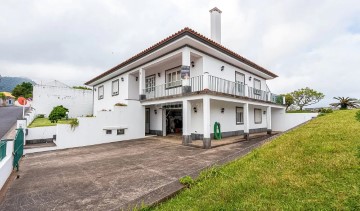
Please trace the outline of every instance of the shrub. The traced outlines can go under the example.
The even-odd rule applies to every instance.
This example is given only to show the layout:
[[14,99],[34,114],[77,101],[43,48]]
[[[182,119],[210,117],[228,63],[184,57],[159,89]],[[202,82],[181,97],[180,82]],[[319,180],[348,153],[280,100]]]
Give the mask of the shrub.
[[319,108],[319,113],[331,113],[334,111],[330,108],[321,108],[320,110]]
[[356,120],[358,120],[360,123],[360,110],[356,112],[355,116]]
[[69,110],[61,105],[59,106],[54,107],[50,114],[49,115],[49,119],[51,122],[52,123],[57,123],[58,121],[59,120],[66,117],[66,112],[70,111]]
[[72,119],[70,122],[71,128],[73,130],[75,130],[75,129],[79,124],[79,123],[78,119],[74,118],[76,119]]
[[39,114],[39,116],[38,114],[36,118],[45,118],[45,115],[43,114]]
[[193,177],[187,176],[181,178],[180,177],[179,182],[185,186],[185,187],[190,188],[195,184],[195,181],[191,178]]

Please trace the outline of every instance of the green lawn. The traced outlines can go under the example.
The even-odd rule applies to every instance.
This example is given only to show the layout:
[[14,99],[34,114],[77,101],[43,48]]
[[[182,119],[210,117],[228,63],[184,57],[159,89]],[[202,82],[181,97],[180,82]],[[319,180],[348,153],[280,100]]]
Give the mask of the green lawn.
[[[57,123],[51,123],[49,119],[45,118],[36,118],[29,126],[28,128],[40,127],[49,126],[55,126],[56,124]],[[70,123],[72,119],[67,119],[69,120],[61,119],[63,120],[59,120],[57,124],[66,124],[70,124]]]
[[220,167],[211,169],[202,173],[194,186],[183,191],[173,198],[151,209],[162,210],[259,210],[360,210],[360,123],[354,119],[356,110],[338,111],[322,116],[299,128],[277,138],[242,158]]

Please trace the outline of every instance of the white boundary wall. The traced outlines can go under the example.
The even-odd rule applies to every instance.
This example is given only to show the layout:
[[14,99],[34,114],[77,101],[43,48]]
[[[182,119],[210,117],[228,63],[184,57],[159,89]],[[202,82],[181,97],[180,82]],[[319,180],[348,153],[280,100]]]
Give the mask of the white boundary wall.
[[92,90],[86,90],[76,89],[64,87],[60,87],[41,85],[35,85],[33,91],[33,100],[32,107],[36,109],[36,114],[45,114],[47,117],[55,106],[62,105],[69,109],[69,117],[73,117],[84,116],[92,114],[93,98],[93,94]]
[[56,126],[47,126],[45,127],[27,128],[28,130],[28,135],[26,136],[26,140],[47,139],[53,138],[53,135],[56,135],[56,130],[57,132]]
[[14,141],[9,141],[7,142],[6,157],[1,161],[0,162],[0,190],[1,190],[6,181],[11,174],[13,169],[13,154],[12,156],[13,151],[13,147]]
[[[79,117],[79,126],[72,130],[70,125],[58,124],[56,133],[57,135],[55,143],[59,149],[64,148],[69,148],[106,143],[142,138],[145,136],[145,110],[139,101],[128,101],[128,106],[123,106],[115,107],[110,111],[101,111],[97,113],[96,117]],[[125,128],[125,134],[121,135],[117,135],[117,129]],[[112,128],[112,134],[106,134],[105,128]]]
[[285,110],[276,109],[272,109],[272,130],[275,131],[285,131],[303,123],[312,119],[318,116],[318,113],[286,113]]

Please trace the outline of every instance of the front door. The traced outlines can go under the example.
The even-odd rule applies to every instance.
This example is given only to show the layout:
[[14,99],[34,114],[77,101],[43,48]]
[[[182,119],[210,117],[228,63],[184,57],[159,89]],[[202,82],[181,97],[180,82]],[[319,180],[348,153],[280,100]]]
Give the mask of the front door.
[[145,111],[145,134],[149,134],[150,132],[150,108],[146,108]]

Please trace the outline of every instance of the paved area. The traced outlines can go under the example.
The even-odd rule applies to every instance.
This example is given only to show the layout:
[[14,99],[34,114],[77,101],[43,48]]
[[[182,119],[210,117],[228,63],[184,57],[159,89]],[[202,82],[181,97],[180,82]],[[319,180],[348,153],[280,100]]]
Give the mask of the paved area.
[[10,106],[12,107],[0,107],[0,138],[4,137],[6,133],[10,130],[15,123],[16,123],[17,119],[22,117],[22,108],[20,107]]
[[179,143],[167,142],[155,137],[149,137],[142,140],[119,142],[86,147],[31,154],[25,156],[22,160],[18,178],[13,181],[0,205],[0,210],[116,210],[127,209],[135,203],[140,201],[151,202],[167,191],[178,190],[180,185],[178,179],[186,175],[194,175],[194,173],[231,155],[237,156],[250,150],[261,143],[262,139],[256,139],[245,141],[208,150],[183,146]]

